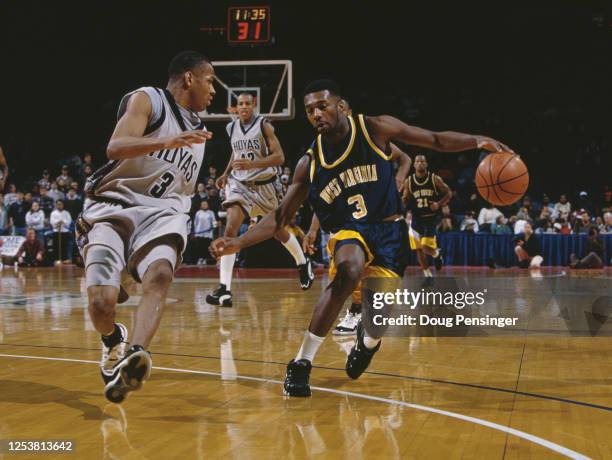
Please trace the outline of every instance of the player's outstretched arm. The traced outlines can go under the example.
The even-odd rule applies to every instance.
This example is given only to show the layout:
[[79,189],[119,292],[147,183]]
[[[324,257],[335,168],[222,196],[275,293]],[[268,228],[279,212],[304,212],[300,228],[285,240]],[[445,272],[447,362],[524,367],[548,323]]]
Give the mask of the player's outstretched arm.
[[450,131],[436,132],[414,126],[408,125],[396,118],[385,115],[374,117],[367,117],[366,121],[374,141],[379,145],[384,145],[393,140],[442,152],[458,152],[473,149],[484,149],[491,152],[512,151],[509,147],[494,139],[484,136],[467,134]]
[[255,169],[279,166],[285,162],[285,156],[279,141],[275,134],[274,127],[267,121],[263,123],[263,133],[266,139],[268,145],[269,153],[266,157],[252,160],[246,159],[238,159],[231,162],[232,168],[238,170]]
[[212,137],[212,133],[200,130],[186,131],[177,136],[165,138],[143,138],[152,110],[151,99],[143,92],[138,92],[129,98],[126,111],[118,122],[107,147],[107,157],[112,160],[133,158],[162,149],[169,149],[203,143]]
[[401,193],[403,192],[404,182],[412,164],[412,160],[409,156],[393,143],[389,143],[391,150],[391,160],[399,160],[399,167],[396,174],[396,183],[398,191]]
[[212,242],[210,248],[211,253],[216,257],[237,252],[244,248],[252,246],[260,242],[273,237],[277,230],[289,224],[292,218],[306,198],[310,187],[309,170],[310,157],[306,154],[299,162],[296,168],[292,184],[289,187],[286,195],[280,205],[275,212],[267,215],[258,223],[241,236],[237,238],[219,238]]

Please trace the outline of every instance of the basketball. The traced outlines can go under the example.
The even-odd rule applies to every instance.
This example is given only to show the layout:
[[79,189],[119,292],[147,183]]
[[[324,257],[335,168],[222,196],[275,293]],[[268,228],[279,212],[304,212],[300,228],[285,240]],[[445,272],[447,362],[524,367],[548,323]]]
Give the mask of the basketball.
[[487,201],[495,205],[504,206],[511,205],[521,198],[527,190],[529,183],[529,174],[526,166],[519,156],[515,154],[507,152],[493,153],[485,157],[478,166],[475,179],[476,185],[481,196]]

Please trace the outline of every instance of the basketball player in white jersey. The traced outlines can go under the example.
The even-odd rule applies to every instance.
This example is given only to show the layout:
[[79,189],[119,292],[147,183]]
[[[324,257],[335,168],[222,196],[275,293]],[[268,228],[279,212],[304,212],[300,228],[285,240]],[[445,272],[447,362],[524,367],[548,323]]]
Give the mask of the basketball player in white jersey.
[[[226,198],[222,205],[227,211],[227,225],[223,234],[227,237],[237,237],[240,226],[247,216],[254,217],[264,216],[276,210],[282,198],[282,189],[278,176],[279,167],[284,163],[284,153],[269,121],[254,113],[254,100],[252,94],[244,93],[239,95],[237,103],[238,118],[227,125],[227,131],[232,146],[232,155],[224,173],[217,181],[217,187],[226,189]],[[314,279],[310,260],[304,253],[296,237],[282,227],[275,233],[275,238],[280,241],[293,257],[298,268],[301,288],[305,290],[310,288]],[[212,305],[232,306],[231,284],[233,267],[236,255],[232,254],[220,257],[220,286],[205,299]]]
[[[147,348],[159,325],[167,292],[187,241],[187,226],[190,201],[203,160],[205,143],[212,136],[205,129],[197,114],[209,105],[215,93],[213,86],[214,70],[209,60],[197,52],[185,51],[174,57],[169,66],[169,79],[166,89],[144,87],[128,93],[120,103],[118,121],[107,148],[108,163],[89,177],[85,188],[87,197],[79,224],[79,236],[85,263],[85,272],[91,320],[101,334],[103,351],[101,373],[106,384],[105,395],[111,402],[121,403],[130,391],[138,390],[150,374],[152,363]],[[128,340],[127,327],[115,322],[115,308],[120,285],[120,275],[124,267],[143,287],[143,294],[135,315],[130,349],[126,351]]]

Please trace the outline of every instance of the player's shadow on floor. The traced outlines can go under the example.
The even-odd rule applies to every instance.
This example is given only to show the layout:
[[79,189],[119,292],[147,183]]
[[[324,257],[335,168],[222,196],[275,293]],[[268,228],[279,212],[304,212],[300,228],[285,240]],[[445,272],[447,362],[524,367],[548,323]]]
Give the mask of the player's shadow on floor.
[[83,418],[87,420],[102,420],[107,418],[99,407],[82,401],[83,398],[90,397],[95,397],[100,398],[101,394],[81,391],[68,390],[62,387],[25,381],[0,380],[0,402],[14,403],[31,405],[40,404],[57,403],[82,412]]

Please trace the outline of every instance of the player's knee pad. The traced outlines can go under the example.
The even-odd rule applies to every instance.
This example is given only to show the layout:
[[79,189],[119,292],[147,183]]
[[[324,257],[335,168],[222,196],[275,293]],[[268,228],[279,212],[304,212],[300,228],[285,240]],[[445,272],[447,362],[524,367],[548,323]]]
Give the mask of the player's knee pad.
[[85,274],[87,287],[93,286],[108,285],[119,288],[121,272],[123,269],[123,259],[117,252],[108,246],[95,244],[87,247],[85,259]]

